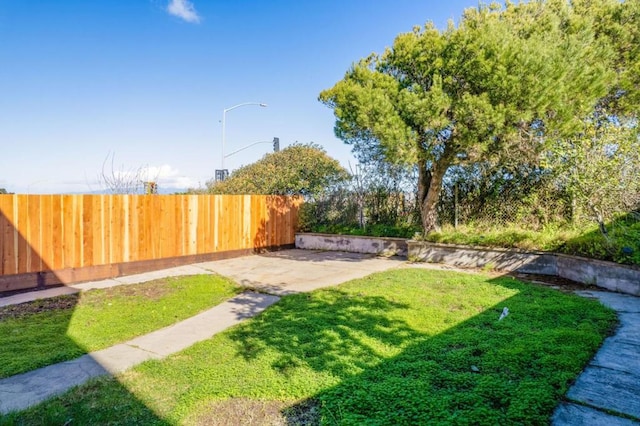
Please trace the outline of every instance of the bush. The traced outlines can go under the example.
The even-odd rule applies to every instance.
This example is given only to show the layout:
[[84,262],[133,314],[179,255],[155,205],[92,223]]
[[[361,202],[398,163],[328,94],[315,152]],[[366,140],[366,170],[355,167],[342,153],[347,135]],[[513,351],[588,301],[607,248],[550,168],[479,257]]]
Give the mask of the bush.
[[568,240],[559,250],[565,253],[611,261],[624,264],[640,265],[640,222],[631,214],[615,219],[607,225],[608,235],[603,235],[595,224],[588,232],[583,233],[575,238]]

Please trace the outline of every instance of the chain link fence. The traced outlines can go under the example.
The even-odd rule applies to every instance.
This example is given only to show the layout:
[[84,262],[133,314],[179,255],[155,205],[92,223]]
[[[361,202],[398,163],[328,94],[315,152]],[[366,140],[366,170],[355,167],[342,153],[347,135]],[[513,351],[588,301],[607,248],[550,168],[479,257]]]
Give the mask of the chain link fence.
[[483,170],[476,168],[463,169],[459,168],[451,173],[444,183],[438,208],[440,225],[484,225],[488,227],[515,225],[526,229],[537,230],[551,223],[564,223],[578,220],[579,216],[568,194],[556,185],[551,177],[538,170],[516,173],[504,170]]
[[378,164],[374,166],[358,166],[352,172],[352,178],[348,183],[334,187],[319,195],[312,201],[303,205],[300,218],[300,228],[304,231],[314,230],[331,232],[352,231],[359,229],[364,233],[371,233],[375,235],[400,235],[411,236],[420,228],[420,218],[416,195],[416,178],[413,170],[387,164]]
[[[541,169],[521,166],[517,169],[495,168],[484,165],[462,166],[452,167],[444,180],[438,208],[439,226],[467,226],[496,229],[511,226],[526,230],[538,231],[549,225],[570,226],[594,223],[592,214],[574,201],[553,176]],[[420,207],[417,197],[417,177],[415,171],[383,170],[379,168],[352,172],[352,180],[348,183],[330,189],[304,208],[301,224],[303,230],[337,227],[366,229],[372,227],[402,227],[409,234],[421,231]],[[640,222],[640,209],[627,211],[615,216],[624,215],[624,224]],[[616,222],[612,221],[610,226],[615,226]]]

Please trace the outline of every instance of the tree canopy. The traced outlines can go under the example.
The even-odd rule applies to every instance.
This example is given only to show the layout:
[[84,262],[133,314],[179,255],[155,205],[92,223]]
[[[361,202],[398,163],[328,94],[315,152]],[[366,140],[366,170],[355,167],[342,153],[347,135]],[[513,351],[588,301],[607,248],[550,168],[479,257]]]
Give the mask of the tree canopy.
[[[355,64],[336,85],[320,94],[320,100],[333,109],[336,117],[335,133],[352,147],[361,162],[376,157],[390,162],[418,165],[418,191],[424,232],[433,231],[437,225],[437,207],[444,175],[451,165],[482,161],[499,161],[505,163],[535,162],[550,142],[576,134],[597,104],[608,97],[618,106],[637,89],[638,76],[631,61],[638,46],[629,45],[638,36],[630,35],[613,43],[613,37],[638,20],[637,15],[622,12],[626,7],[638,9],[636,0],[621,3],[616,0],[552,0],[513,4],[509,2],[503,7],[495,3],[466,10],[457,26],[452,23],[444,30],[439,30],[431,23],[396,37],[392,47],[381,54],[375,54]],[[617,22],[620,28],[612,31],[602,19]]]
[[596,38],[607,45],[613,56],[612,68],[616,77],[610,83],[609,93],[601,101],[597,107],[610,114],[633,115],[637,116],[640,99],[640,0],[572,0],[572,4],[578,14],[585,16],[591,16]]
[[307,197],[313,197],[328,188],[348,178],[348,173],[336,160],[328,156],[324,150],[317,144],[300,144],[296,143],[278,152],[268,154],[258,161],[235,170],[227,180],[220,182],[208,182],[207,186],[210,193],[223,194],[263,194],[286,195],[301,195]]

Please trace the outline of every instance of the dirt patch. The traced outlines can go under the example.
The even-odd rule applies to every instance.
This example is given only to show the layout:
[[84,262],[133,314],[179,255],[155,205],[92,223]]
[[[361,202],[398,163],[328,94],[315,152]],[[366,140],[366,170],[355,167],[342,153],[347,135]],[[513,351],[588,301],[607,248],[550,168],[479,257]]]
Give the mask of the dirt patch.
[[460,268],[449,265],[435,263],[417,262],[409,265],[412,267],[430,269],[446,270],[451,271],[471,273],[477,273],[486,275],[492,278],[498,278],[504,276],[509,276],[517,279],[520,281],[535,284],[548,286],[566,292],[572,292],[582,290],[596,289],[600,291],[607,291],[604,289],[598,288],[557,276],[546,275],[528,274],[513,272],[508,272],[492,270],[486,270],[479,268]]
[[147,282],[141,284],[125,285],[120,285],[103,289],[99,291],[90,290],[82,293],[82,304],[101,304],[113,298],[126,297],[135,297],[155,301],[159,300],[169,294],[179,290],[179,288],[170,286],[170,277]]
[[142,284],[117,286],[117,287],[108,288],[105,296],[108,297],[114,296],[139,297],[151,300],[158,300],[176,290],[176,288],[172,288],[169,284],[170,283],[169,279],[159,279]]
[[171,285],[171,278],[164,278],[140,284],[130,285],[121,285],[114,287],[104,289],[101,291],[90,290],[85,292],[69,295],[58,296],[50,298],[42,299],[15,305],[0,307],[0,320],[24,318],[30,315],[57,310],[70,310],[75,308],[78,304],[93,305],[101,304],[110,299],[118,297],[138,297],[154,301],[159,300],[169,294],[180,289]]
[[597,289],[597,287],[584,284],[564,278],[556,276],[531,274],[509,273],[508,275],[524,282],[548,286],[567,292],[573,292],[581,290]]
[[79,294],[73,294],[71,295],[67,295],[44,299],[40,299],[33,301],[15,305],[0,307],[0,321],[11,319],[16,319],[43,312],[46,312],[58,310],[73,310],[78,303],[79,299]]
[[245,398],[232,398],[226,400],[210,403],[198,416],[195,420],[195,424],[211,426],[241,425],[300,426],[315,426],[320,424],[320,406],[317,400],[306,400],[295,403],[276,401],[262,401]]

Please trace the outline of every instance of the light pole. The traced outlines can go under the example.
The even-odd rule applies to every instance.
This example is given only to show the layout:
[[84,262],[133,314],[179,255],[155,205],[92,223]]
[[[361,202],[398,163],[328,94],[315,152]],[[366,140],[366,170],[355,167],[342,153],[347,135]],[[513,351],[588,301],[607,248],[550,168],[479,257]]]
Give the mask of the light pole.
[[223,110],[222,123],[222,148],[221,165],[222,173],[224,173],[225,167],[224,169],[225,149],[226,135],[225,131],[226,113],[230,111],[239,107],[245,106],[254,105],[262,107],[267,107],[267,104],[263,103],[255,102],[247,102],[239,104],[230,107]]
[[268,143],[274,144],[273,145],[274,149],[274,153],[279,151],[279,139],[278,137],[274,137],[273,141],[258,141],[243,147],[227,154],[223,156],[225,158],[229,157],[239,152],[259,144]]

